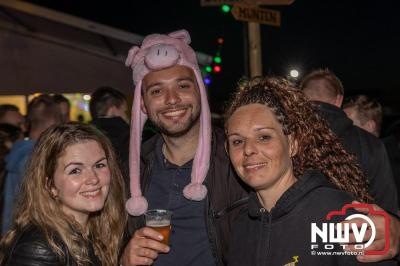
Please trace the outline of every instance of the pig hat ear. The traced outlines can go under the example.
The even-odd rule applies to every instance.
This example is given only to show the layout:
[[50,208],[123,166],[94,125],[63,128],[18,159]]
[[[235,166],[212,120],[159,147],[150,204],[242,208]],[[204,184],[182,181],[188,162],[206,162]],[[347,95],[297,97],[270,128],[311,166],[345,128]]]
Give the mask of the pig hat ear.
[[137,53],[139,52],[140,48],[136,46],[133,47],[129,50],[127,58],[125,62],[125,64],[128,68],[128,66],[132,66],[134,63],[134,59]]
[[167,35],[173,38],[175,38],[180,40],[186,44],[189,45],[191,42],[191,40],[190,36],[188,32],[184,30],[179,30],[181,31],[176,31],[169,34]]
[[165,69],[177,65],[185,66],[191,69],[194,73],[200,93],[201,99],[200,129],[198,144],[193,163],[191,178],[191,182],[184,188],[183,193],[186,198],[195,201],[201,201],[207,196],[207,189],[203,183],[206,177],[209,167],[211,147],[211,119],[206,90],[199,69],[195,53],[189,45],[191,40],[189,33],[185,30],[179,30],[171,33],[167,35],[153,34],[146,37],[143,41],[141,47],[134,47],[130,50],[126,61],[126,65],[132,67],[133,80],[135,85],[134,98],[132,109],[131,122],[130,153],[129,163],[130,167],[130,190],[131,196],[126,203],[126,208],[129,214],[136,216],[142,215],[147,210],[148,206],[147,200],[143,197],[140,184],[140,150],[142,133],[144,125],[147,119],[147,115],[141,110],[142,85],[142,81],[145,75],[153,71]]

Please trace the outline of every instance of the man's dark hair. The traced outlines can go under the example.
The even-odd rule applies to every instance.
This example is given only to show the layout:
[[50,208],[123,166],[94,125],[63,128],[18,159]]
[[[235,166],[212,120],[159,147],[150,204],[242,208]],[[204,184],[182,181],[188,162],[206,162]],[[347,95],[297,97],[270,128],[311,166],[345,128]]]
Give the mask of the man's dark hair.
[[69,101],[66,97],[61,94],[55,94],[54,96],[53,94],[53,99],[56,104],[59,104],[64,102],[68,104],[68,106],[70,106],[70,102]]
[[17,112],[19,112],[19,110],[17,106],[10,104],[1,104],[0,107],[0,120],[2,120],[6,113],[10,111]]
[[126,103],[126,99],[125,95],[116,89],[111,87],[105,86],[97,89],[92,93],[91,98],[90,104],[89,108],[92,119],[98,118],[106,115],[109,109],[115,105],[118,109],[122,104]]

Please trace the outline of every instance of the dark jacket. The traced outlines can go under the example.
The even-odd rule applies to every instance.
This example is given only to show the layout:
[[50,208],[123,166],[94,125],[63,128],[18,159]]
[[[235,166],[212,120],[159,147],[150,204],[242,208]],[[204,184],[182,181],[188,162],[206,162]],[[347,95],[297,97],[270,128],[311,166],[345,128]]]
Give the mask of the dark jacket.
[[[121,117],[101,117],[101,118],[92,119],[91,123],[104,133],[109,139],[118,157],[125,181],[129,183],[129,171],[128,167],[129,153],[130,129],[130,125],[125,122]],[[145,141],[147,140],[155,134],[147,124],[146,124],[142,134],[142,140]]]
[[397,187],[398,197],[398,203],[400,207],[400,143],[396,138],[394,135],[391,135],[387,137],[382,139],[383,142],[386,148],[388,156],[390,161],[394,179]]
[[[75,266],[77,265],[72,256],[70,256],[67,248],[60,238],[56,237],[55,242],[60,245],[65,257],[61,258],[51,247],[47,241],[43,232],[36,227],[31,226],[24,231],[19,233],[9,251],[6,251],[6,256],[1,266]],[[89,245],[88,250],[89,254],[89,258],[92,263],[87,266],[101,266],[101,264],[94,252],[92,245]]]
[[327,121],[331,129],[340,139],[345,149],[356,157],[369,182],[369,192],[374,198],[376,203],[385,210],[395,214],[398,208],[397,192],[388,156],[385,147],[381,141],[373,135],[362,129],[353,125],[352,121],[347,117],[343,110],[333,105],[317,102],[321,114]]
[[[247,193],[240,182],[231,165],[225,150],[224,145],[225,138],[224,133],[221,129],[213,129],[212,140],[212,149],[210,163],[210,167],[205,182],[208,192],[206,202],[206,213],[205,217],[208,234],[213,255],[216,261],[217,265],[223,265],[230,241],[230,234],[232,225],[240,210],[244,206],[247,201]],[[141,155],[141,185],[144,196],[146,196],[146,191],[150,182],[149,178],[151,174],[152,165],[155,159],[155,146],[161,135],[157,134],[149,140],[142,146]],[[132,235],[134,231],[144,226],[143,217],[129,217],[129,233]]]
[[[121,162],[124,162],[124,159],[129,157],[129,148],[130,130],[130,126],[120,117],[112,117],[108,118],[99,118],[93,119],[91,123],[104,133],[109,139],[113,146],[118,157]],[[124,169],[124,166],[121,167]]]
[[[251,193],[248,204],[248,209],[243,209],[234,226],[232,244],[229,252],[228,265],[277,266],[292,265],[323,266],[336,265],[366,265],[356,261],[355,256],[345,255],[311,255],[311,251],[326,251],[317,240],[318,248],[311,249],[311,223],[317,223],[319,228],[323,228],[320,223],[327,222],[326,216],[330,211],[341,210],[346,203],[351,203],[353,197],[343,191],[337,189],[319,171],[310,171],[305,174],[280,197],[275,206],[269,212],[262,207],[255,193]],[[334,216],[331,221],[336,222],[341,221],[346,217]],[[378,265],[396,265],[394,261],[378,263]],[[339,246],[332,251],[344,251]]]

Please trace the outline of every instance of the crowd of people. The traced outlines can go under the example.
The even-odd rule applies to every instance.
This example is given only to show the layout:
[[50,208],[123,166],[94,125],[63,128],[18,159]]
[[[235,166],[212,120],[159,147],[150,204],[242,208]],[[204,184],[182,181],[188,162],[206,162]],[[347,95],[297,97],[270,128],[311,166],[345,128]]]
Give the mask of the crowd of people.
[[[1,219],[0,265],[122,265],[345,265],[397,265],[400,261],[400,212],[399,207],[400,127],[395,124],[384,139],[379,139],[382,122],[382,108],[379,103],[363,95],[344,103],[344,88],[338,77],[330,70],[322,69],[311,72],[297,85],[279,77],[258,77],[239,81],[236,90],[225,111],[223,127],[212,125],[208,98],[188,32],[182,30],[166,34],[147,35],[140,46],[131,47],[125,64],[132,69],[134,87],[132,111],[129,119],[127,97],[114,87],[100,87],[91,94],[90,109],[92,120],[89,124],[69,121],[70,103],[63,95],[40,95],[30,101],[26,116],[22,116],[17,107],[8,104],[0,105],[0,151]],[[364,214],[375,226],[352,228],[344,249],[338,241],[327,250],[338,254],[315,255],[312,243],[322,252],[323,241],[312,242],[312,224],[321,225],[327,222],[327,215],[333,211],[339,211],[347,204],[353,204],[347,215]],[[164,236],[144,224],[144,212],[151,209],[165,209],[172,212],[171,233],[168,245],[160,241]],[[346,217],[336,216],[330,222],[341,224]],[[369,204],[377,213],[367,210],[357,203]],[[360,239],[360,232],[364,230],[364,239]]]

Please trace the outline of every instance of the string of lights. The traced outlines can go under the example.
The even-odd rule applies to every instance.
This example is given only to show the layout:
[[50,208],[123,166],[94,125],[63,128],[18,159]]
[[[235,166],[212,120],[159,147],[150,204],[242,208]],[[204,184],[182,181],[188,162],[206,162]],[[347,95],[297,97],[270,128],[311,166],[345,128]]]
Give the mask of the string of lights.
[[[221,72],[222,71],[221,62],[222,64],[222,59],[221,55],[224,42],[224,40],[223,36],[219,36],[216,40],[217,45],[217,49],[215,55],[211,64],[206,66],[202,69],[203,71],[203,79],[204,83],[208,86],[212,83],[212,74],[217,74]],[[231,9],[232,8],[228,5],[223,5],[222,4],[221,9],[223,13],[229,13]]]

